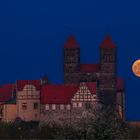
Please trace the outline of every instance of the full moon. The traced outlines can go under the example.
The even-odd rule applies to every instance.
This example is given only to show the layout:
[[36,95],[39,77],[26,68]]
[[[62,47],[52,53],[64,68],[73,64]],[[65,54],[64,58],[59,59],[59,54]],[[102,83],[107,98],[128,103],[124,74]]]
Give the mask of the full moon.
[[139,77],[140,77],[140,60],[136,60],[133,64],[132,66],[132,70],[135,75]]

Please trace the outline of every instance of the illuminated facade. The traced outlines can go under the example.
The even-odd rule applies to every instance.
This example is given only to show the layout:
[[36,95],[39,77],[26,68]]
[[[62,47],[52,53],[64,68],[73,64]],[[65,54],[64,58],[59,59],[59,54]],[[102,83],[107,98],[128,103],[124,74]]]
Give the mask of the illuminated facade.
[[75,115],[76,117],[86,116],[86,110],[91,107],[95,107],[99,104],[107,105],[111,106],[115,109],[117,109],[122,119],[124,119],[124,83],[123,79],[116,76],[116,49],[115,45],[108,35],[103,42],[100,47],[100,63],[96,64],[80,64],[80,47],[75,39],[72,34],[67,41],[64,47],[64,84],[60,85],[55,85],[48,83],[47,79],[35,80],[17,80],[16,84],[7,84],[1,87],[0,88],[0,117],[1,121],[10,122],[14,121],[17,117],[25,121],[48,121],[53,120],[57,121],[70,118]]

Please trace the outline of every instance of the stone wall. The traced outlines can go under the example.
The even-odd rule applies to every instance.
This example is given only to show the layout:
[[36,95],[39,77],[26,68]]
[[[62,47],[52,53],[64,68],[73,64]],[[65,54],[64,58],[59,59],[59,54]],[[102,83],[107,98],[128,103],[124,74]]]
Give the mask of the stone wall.
[[5,122],[12,122],[16,119],[17,115],[17,105],[15,104],[4,104],[3,109],[3,115],[2,119],[3,117],[2,121]]

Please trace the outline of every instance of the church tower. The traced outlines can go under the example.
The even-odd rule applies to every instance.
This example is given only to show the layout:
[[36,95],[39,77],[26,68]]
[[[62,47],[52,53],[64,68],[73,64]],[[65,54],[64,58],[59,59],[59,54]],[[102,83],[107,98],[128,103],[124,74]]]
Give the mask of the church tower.
[[64,47],[64,83],[77,83],[78,78],[77,76],[78,71],[79,73],[80,65],[80,49],[78,44],[73,35],[70,35],[70,36],[66,43]]
[[110,106],[115,107],[116,105],[116,50],[115,45],[111,39],[109,35],[107,35],[100,47],[100,64],[99,81],[99,100],[106,106]]

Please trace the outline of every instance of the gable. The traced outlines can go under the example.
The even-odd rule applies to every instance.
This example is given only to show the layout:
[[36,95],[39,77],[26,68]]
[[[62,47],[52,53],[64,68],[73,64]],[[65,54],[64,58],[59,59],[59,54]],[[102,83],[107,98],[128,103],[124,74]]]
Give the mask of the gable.
[[23,91],[23,90],[28,88],[29,89],[30,88],[31,90],[32,86],[34,90],[34,86],[36,90],[40,90],[40,83],[41,85],[40,80],[17,80],[16,84],[17,88],[17,91]]
[[26,90],[32,91],[30,90],[35,91],[36,91],[36,87],[32,84],[27,84],[23,87],[23,91],[28,91]]
[[[72,101],[96,101],[96,86],[95,88],[96,84],[96,83],[89,84],[91,85],[89,86],[87,83],[81,83],[79,87],[79,88],[75,94],[72,99]],[[91,90],[90,86],[93,86],[91,87],[94,89]]]

